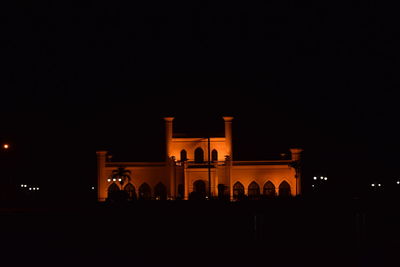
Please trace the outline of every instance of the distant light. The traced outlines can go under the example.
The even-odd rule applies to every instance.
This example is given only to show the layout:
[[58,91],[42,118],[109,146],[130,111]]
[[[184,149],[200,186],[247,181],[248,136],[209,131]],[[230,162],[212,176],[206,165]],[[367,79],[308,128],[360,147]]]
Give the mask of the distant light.
[[35,186],[33,189],[34,190],[36,190]]
[[324,180],[327,180],[329,178],[325,177]]
[[24,187],[23,183],[22,185],[21,183],[21,187]]
[[378,184],[379,188],[381,185],[382,184]]
[[96,189],[94,188],[96,187],[91,187],[92,190]]
[[116,181],[115,177],[113,180],[114,181]]
[[371,186],[374,187],[375,185],[376,184],[372,183]]
[[119,177],[118,181],[122,181],[121,177],[120,179]]
[[28,185],[24,185],[25,189],[27,186]]
[[107,181],[110,182],[111,180],[112,179],[108,178]]
[[32,190],[32,188],[29,188],[29,190]]
[[39,190],[39,187],[37,187],[37,190]]
[[315,187],[314,183],[313,185],[312,183],[312,187]]
[[322,181],[324,178],[323,176],[320,177]]
[[317,177],[314,176],[314,180],[317,180]]
[[4,149],[8,149],[9,147],[9,145],[8,144],[4,144],[3,147]]
[[400,181],[397,181],[397,184],[400,184]]

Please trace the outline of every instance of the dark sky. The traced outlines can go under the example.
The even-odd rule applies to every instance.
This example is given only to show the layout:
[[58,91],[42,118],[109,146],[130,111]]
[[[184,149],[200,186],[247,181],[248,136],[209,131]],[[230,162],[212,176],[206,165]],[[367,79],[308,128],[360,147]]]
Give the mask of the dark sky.
[[0,138],[13,144],[12,158],[17,170],[15,175],[19,181],[43,183],[50,188],[62,186],[66,178],[75,181],[76,187],[85,188],[96,179],[95,150],[110,149],[118,160],[163,160],[164,132],[163,116],[175,116],[177,131],[221,133],[223,129],[222,115],[234,115],[234,147],[236,159],[263,159],[294,146],[303,147],[307,179],[318,173],[330,176],[338,188],[354,188],[373,180],[390,181],[400,176],[397,163],[400,146],[398,125],[398,65],[400,44],[397,16],[394,7],[363,1],[348,1],[343,5],[326,5],[318,2],[274,1],[250,3],[237,2],[193,1],[172,2],[164,1],[134,1],[128,4],[115,1],[81,1],[74,3],[34,1],[1,6],[1,113]]

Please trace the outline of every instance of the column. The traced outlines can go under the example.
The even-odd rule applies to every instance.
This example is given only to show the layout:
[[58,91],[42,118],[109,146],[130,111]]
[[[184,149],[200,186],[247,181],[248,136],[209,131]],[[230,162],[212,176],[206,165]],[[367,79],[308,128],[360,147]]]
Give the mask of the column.
[[98,175],[97,184],[97,191],[98,201],[104,201],[107,197],[107,191],[106,176],[105,169],[106,161],[106,157],[107,151],[98,151],[96,152],[97,156],[97,177]]
[[184,199],[187,200],[189,199],[189,185],[188,181],[187,166],[187,162],[185,162],[187,161],[183,162],[184,168],[184,174],[183,172],[184,178]]
[[231,176],[232,168],[232,162],[229,156],[226,156],[225,165],[226,176],[228,181],[229,181],[229,185],[230,195],[230,199],[232,202],[233,198],[233,192],[232,175]]
[[301,193],[301,167],[300,169],[301,154],[303,151],[303,149],[297,148],[292,148],[290,150],[292,157],[293,165],[295,170],[296,188],[296,195],[300,195]]
[[168,169],[170,184],[169,196],[171,199],[175,199],[176,197],[176,180],[175,182],[176,176],[175,177],[176,171],[176,163],[174,157],[173,157],[169,159]]

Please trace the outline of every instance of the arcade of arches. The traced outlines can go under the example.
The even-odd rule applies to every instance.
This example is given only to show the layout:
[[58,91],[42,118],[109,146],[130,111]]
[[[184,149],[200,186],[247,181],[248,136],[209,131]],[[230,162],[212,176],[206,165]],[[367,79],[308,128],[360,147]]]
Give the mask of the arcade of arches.
[[[111,195],[123,192],[130,200],[169,199],[188,199],[192,195],[199,197],[209,196],[214,197],[222,196],[231,200],[248,199],[257,199],[274,197],[295,196],[301,194],[301,173],[299,169],[302,149],[296,148],[289,149],[291,157],[283,159],[280,155],[275,159],[252,161],[241,161],[232,159],[232,125],[233,117],[223,117],[225,125],[225,135],[221,137],[184,137],[174,135],[172,117],[165,117],[165,128],[166,160],[162,162],[112,162],[107,155],[108,151],[97,151],[98,173],[98,201],[104,201]],[[137,142],[147,142],[147,140],[137,140]],[[255,145],[261,140],[254,140]]]

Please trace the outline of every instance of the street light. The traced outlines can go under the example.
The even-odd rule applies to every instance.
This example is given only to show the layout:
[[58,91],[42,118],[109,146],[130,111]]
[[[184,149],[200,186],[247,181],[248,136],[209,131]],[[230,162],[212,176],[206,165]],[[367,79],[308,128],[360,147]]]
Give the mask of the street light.
[[7,144],[3,144],[3,148],[6,150],[9,149],[9,144],[5,143]]

